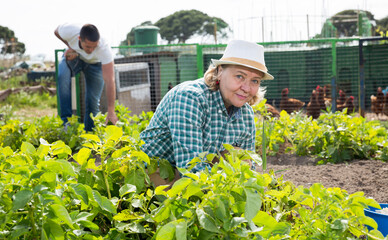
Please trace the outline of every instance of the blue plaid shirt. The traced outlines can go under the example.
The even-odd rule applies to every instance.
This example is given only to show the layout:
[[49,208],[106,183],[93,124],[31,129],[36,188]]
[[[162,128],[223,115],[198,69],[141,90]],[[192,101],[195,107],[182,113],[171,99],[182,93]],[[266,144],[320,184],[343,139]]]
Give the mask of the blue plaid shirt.
[[[194,81],[189,81],[179,84],[167,93],[158,106],[148,126],[141,134],[141,139],[146,143],[142,146],[142,150],[150,156],[155,156],[166,159],[175,166],[181,168],[187,168],[189,162],[203,152],[214,153],[220,152],[224,149],[223,144],[227,143],[240,148],[255,151],[255,133],[256,133],[253,110],[247,103],[240,108],[236,108],[232,109],[231,114],[227,113],[220,91],[213,91],[208,88],[203,79],[199,79]],[[194,172],[202,170],[208,165],[205,163],[200,163],[193,170]]]

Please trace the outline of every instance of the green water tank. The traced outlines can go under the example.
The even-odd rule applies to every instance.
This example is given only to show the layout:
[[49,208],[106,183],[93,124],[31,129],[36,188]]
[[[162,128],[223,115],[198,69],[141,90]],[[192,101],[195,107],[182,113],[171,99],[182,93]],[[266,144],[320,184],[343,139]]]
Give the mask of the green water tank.
[[157,37],[159,29],[158,27],[154,26],[139,26],[134,29],[135,37],[135,45],[144,45],[151,44],[156,45],[157,43]]

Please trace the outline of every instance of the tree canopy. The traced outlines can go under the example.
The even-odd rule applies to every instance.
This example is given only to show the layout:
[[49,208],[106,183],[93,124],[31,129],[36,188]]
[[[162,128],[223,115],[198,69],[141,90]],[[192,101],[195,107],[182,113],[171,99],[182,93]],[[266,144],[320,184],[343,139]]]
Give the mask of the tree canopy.
[[331,18],[327,19],[322,28],[321,33],[316,35],[314,38],[342,37],[365,36],[371,36],[380,35],[380,31],[386,29],[382,27],[388,20],[376,20],[371,12],[367,11],[351,10],[344,10],[332,16]]
[[151,26],[152,24],[152,22],[150,21],[146,21],[137,26],[132,28],[130,32],[127,35],[125,40],[121,41],[120,46],[125,46],[134,45],[135,43],[135,28],[141,26]]
[[373,14],[368,11],[364,11],[360,12],[359,10],[345,10],[338,13],[331,17],[331,20],[333,24],[336,28],[338,32],[337,33],[338,37],[344,37],[359,36],[358,27],[359,14],[360,14],[365,13],[367,18],[371,21],[375,21],[374,16]]
[[24,43],[18,41],[18,39],[15,35],[13,31],[7,27],[1,26],[0,24],[0,53],[3,54],[23,54],[25,51],[25,47]]
[[376,31],[377,35],[379,35],[388,36],[388,16],[382,19],[378,20],[377,19],[377,24]]
[[220,37],[226,37],[229,27],[227,23],[223,20],[221,18],[211,17],[204,13],[197,10],[182,10],[174,13],[157,21],[155,24],[160,30],[159,32],[162,39],[164,39],[171,43],[178,39],[178,43],[185,43],[187,40],[196,35],[203,36],[209,35],[214,36],[215,28],[218,35],[219,32]]

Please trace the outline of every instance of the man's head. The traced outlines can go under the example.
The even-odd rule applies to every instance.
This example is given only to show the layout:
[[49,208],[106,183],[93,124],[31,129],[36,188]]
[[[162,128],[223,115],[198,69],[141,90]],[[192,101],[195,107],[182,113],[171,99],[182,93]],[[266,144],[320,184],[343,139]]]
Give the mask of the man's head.
[[79,40],[80,40],[80,45],[83,50],[87,53],[89,54],[93,52],[97,46],[100,38],[100,35],[98,30],[97,27],[91,24],[86,24],[81,28]]

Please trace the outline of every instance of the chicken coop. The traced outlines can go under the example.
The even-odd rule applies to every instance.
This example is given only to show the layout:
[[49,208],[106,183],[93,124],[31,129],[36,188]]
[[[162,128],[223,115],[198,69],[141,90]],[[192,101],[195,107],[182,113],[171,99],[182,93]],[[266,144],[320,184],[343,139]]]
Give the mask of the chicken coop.
[[[263,81],[261,85],[266,87],[266,96],[267,102],[279,109],[282,96],[282,89],[288,89],[288,97],[293,98],[305,103],[301,110],[305,111],[310,101],[312,93],[320,88],[325,90],[325,100],[331,102],[331,110],[341,110],[340,90],[345,98],[353,97],[354,111],[363,113],[372,111],[372,100],[379,86],[386,95],[388,91],[388,38],[375,38],[320,39],[301,41],[259,43],[265,47],[265,59],[268,70],[276,79],[269,81]],[[112,48],[116,56],[115,65],[142,63],[145,68],[147,79],[146,89],[141,90],[142,101],[138,102],[132,97],[122,97],[125,91],[120,88],[121,83],[117,82],[118,88],[117,97],[119,102],[128,107],[134,114],[138,114],[141,110],[148,111],[154,111],[162,98],[171,88],[180,83],[202,77],[212,59],[220,59],[227,44],[210,45],[190,44],[166,45],[151,45],[136,45],[125,48]],[[132,74],[125,81],[134,88],[139,79]],[[82,115],[82,101],[80,101],[78,114]],[[101,99],[101,108],[103,112],[105,100]]]

